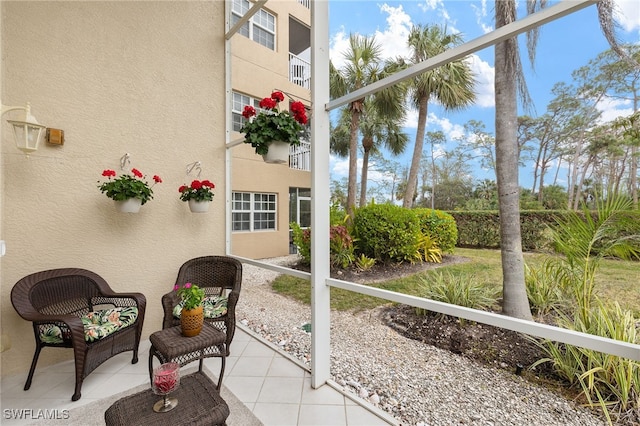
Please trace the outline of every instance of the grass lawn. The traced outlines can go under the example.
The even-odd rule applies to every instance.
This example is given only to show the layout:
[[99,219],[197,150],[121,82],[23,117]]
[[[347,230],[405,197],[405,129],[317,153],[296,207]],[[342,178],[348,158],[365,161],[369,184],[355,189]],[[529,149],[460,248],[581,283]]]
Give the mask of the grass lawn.
[[[597,275],[596,282],[596,291],[603,300],[618,301],[623,308],[630,309],[635,312],[636,316],[640,316],[640,262],[609,260],[604,260]],[[456,248],[454,255],[469,258],[468,262],[443,265],[437,271],[448,271],[453,274],[473,275],[477,281],[498,288],[502,287],[501,259],[499,250],[485,250]],[[331,308],[339,310],[346,310],[350,309],[361,310],[370,309],[390,302],[385,300],[331,287]],[[273,287],[275,291],[309,304],[310,300],[310,285],[308,281],[298,278],[283,275],[274,280]],[[420,287],[423,280],[436,271],[431,270],[424,272],[388,281],[382,283],[370,284],[370,286],[411,295],[420,295]],[[544,260],[545,255],[539,254],[525,253],[525,263],[532,265],[538,264]]]

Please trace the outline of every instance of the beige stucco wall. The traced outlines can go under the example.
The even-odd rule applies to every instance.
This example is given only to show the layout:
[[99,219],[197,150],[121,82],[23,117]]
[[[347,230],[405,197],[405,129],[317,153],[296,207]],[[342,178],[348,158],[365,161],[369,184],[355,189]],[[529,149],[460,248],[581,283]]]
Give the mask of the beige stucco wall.
[[[148,303],[143,337],[161,328],[160,296],[171,289],[179,266],[190,257],[224,253],[225,134],[224,93],[224,3],[220,1],[142,2],[2,2],[2,102],[6,105],[21,105],[31,101],[33,115],[48,127],[64,129],[66,142],[63,147],[43,146],[28,158],[15,148],[5,114],[2,122],[1,159],[1,205],[0,236],[7,244],[7,254],[0,259],[0,332],[11,340],[11,348],[1,354],[2,375],[28,370],[34,347],[31,326],[14,312],[9,297],[13,284],[24,275],[41,270],[62,267],[82,267],[101,274],[116,291],[138,291],[146,295]],[[131,165],[149,176],[160,175],[165,182],[154,187],[154,198],[137,214],[115,213],[113,202],[96,189],[104,168],[119,171],[119,159],[126,153],[131,154]],[[216,183],[216,198],[208,214],[191,214],[178,197],[177,187],[193,178],[184,176],[187,163],[202,162],[202,176]],[[38,365],[45,365],[72,357],[71,350],[44,349]]]

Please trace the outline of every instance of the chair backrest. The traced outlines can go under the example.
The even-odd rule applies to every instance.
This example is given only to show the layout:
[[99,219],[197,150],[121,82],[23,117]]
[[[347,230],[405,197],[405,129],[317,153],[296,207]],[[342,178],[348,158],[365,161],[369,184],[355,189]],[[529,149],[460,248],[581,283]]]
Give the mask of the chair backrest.
[[231,290],[232,292],[239,293],[242,279],[242,263],[232,257],[224,256],[204,256],[188,260],[180,267],[176,281],[176,284],[182,285],[189,282],[205,290],[206,295],[222,295],[225,290]]
[[16,311],[24,318],[35,312],[43,314],[73,314],[81,316],[92,310],[93,301],[104,293],[105,287],[110,290],[106,282],[98,275],[90,271],[77,268],[62,268],[37,272],[29,275],[19,280],[12,289],[11,294],[12,303]]

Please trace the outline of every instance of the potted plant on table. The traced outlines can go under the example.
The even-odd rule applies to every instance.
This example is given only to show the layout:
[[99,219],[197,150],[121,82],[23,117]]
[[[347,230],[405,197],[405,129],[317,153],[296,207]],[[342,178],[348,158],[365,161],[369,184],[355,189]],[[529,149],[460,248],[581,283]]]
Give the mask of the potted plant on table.
[[300,145],[300,137],[308,120],[304,104],[299,101],[293,102],[290,107],[290,111],[278,111],[278,104],[284,100],[284,93],[275,90],[269,98],[262,99],[259,104],[260,111],[256,112],[255,108],[249,105],[245,106],[242,115],[246,120],[239,132],[245,134],[245,143],[249,144],[254,148],[256,153],[262,155],[265,162],[272,163],[287,163],[289,155],[289,145]]
[[144,178],[144,175],[137,169],[133,168],[130,174],[123,174],[117,178],[114,170],[107,169],[102,172],[102,176],[107,177],[108,180],[98,185],[99,190],[114,201],[118,210],[122,212],[126,212],[137,213],[142,205],[154,197],[152,188],[155,184],[163,182],[157,174],[152,177],[154,182],[151,186]]
[[183,336],[192,337],[198,335],[202,328],[204,322],[203,301],[205,297],[204,290],[189,282],[181,286],[177,283],[174,288],[181,300],[181,306],[180,319]]
[[214,196],[213,189],[215,188],[215,184],[208,180],[193,180],[189,186],[185,185],[180,186],[178,190],[180,194],[180,200],[188,203],[191,212],[198,213],[202,213],[208,211],[209,206],[212,201]]

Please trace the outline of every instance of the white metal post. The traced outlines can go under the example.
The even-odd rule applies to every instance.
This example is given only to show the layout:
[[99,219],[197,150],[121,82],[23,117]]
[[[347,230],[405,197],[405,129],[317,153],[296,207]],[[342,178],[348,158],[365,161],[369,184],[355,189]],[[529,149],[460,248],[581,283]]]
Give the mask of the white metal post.
[[312,163],[311,204],[311,320],[312,324],[311,353],[312,387],[317,388],[325,384],[330,376],[330,289],[326,281],[330,276],[329,249],[329,223],[330,189],[329,160],[329,134],[330,130],[329,117],[326,105],[329,101],[329,42],[328,19],[328,0],[313,0],[311,4],[311,45],[312,49],[311,64],[312,71],[311,86],[312,103],[311,124],[311,159]]

